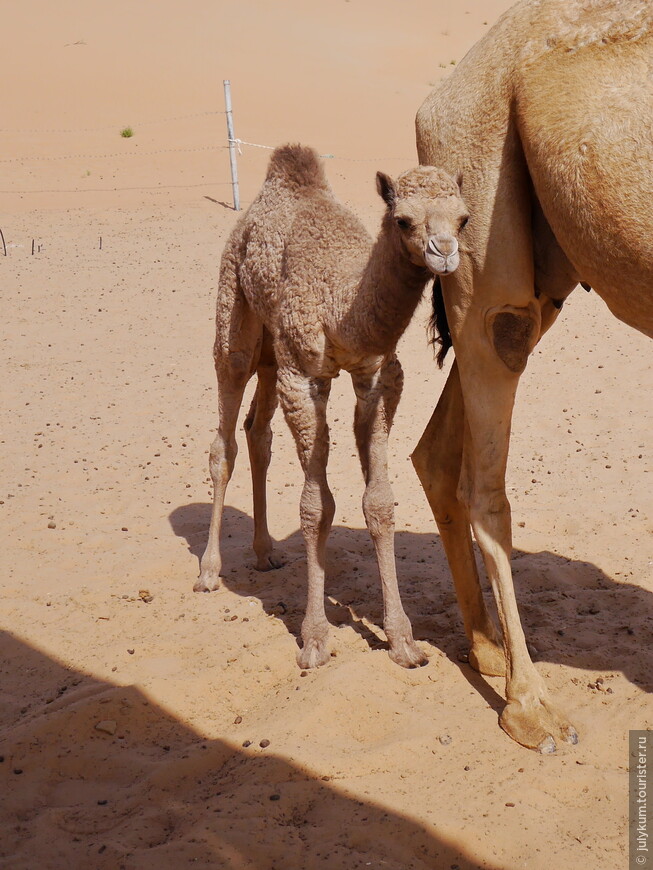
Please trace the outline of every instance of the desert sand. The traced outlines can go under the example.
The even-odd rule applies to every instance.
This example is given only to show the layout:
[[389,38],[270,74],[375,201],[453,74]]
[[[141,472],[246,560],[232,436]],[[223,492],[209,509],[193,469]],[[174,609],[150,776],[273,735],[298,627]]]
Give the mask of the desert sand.
[[[4,868],[156,868],[452,870],[535,870],[626,867],[628,729],[653,727],[651,342],[615,320],[596,296],[577,290],[532,356],[518,395],[508,478],[515,525],[514,573],[524,626],[547,684],[579,729],[581,744],[545,758],[517,746],[498,728],[503,681],[479,676],[463,661],[466,644],[448,570],[431,515],[409,460],[444,383],[426,339],[427,299],[398,347],[407,381],[391,438],[390,469],[396,498],[398,570],[406,608],[429,664],[403,671],[385,651],[376,563],[360,506],[362,483],[352,434],[353,394],[347,376],[336,381],[332,395],[330,479],[338,507],[330,543],[327,591],[336,654],[326,667],[302,674],[294,663],[305,594],[305,564],[297,511],[302,478],[291,437],[278,413],[269,479],[270,525],[287,564],[265,575],[253,570],[250,484],[245,437],[226,501],[224,530],[225,587],[209,595],[191,592],[207,536],[211,496],[207,462],[217,416],[212,362],[213,310],[221,248],[237,217],[232,206],[221,81],[231,79],[236,137],[262,146],[297,140],[320,149],[335,192],[376,232],[383,206],[373,187],[378,168],[393,175],[415,164],[413,119],[419,104],[509,4],[508,0],[464,0],[459,4],[349,0],[344,2],[164,0],[154,3],[27,0],[4,9],[0,43],[5,71],[0,139],[0,221],[8,256],[0,249],[3,360],[0,513],[3,539],[0,653],[0,866]],[[238,162],[244,207],[258,191],[270,151],[244,144]]]

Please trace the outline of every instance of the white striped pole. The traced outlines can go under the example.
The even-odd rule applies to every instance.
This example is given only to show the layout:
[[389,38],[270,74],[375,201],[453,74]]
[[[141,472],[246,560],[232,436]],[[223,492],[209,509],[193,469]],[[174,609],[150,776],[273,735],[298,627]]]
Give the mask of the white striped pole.
[[238,179],[236,151],[236,146],[233,122],[231,97],[230,80],[223,80],[224,90],[227,125],[229,142],[229,151],[233,193],[234,210],[240,211],[240,201]]

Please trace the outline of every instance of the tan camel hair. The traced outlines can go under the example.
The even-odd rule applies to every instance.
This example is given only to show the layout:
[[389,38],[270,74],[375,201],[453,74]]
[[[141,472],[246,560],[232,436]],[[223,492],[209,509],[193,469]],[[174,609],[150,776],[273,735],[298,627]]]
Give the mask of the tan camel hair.
[[214,354],[218,386],[219,429],[210,451],[210,470],[215,491],[209,537],[195,591],[211,591],[219,585],[221,565],[219,538],[225,490],[232,473],[237,450],[234,432],[246,382],[257,372],[257,389],[245,423],[252,475],[255,531],[253,545],[259,570],[280,567],[266,524],[266,476],[271,450],[270,422],[279,398],[295,440],[305,479],[300,505],[301,526],[306,545],[308,569],[308,598],[298,662],[303,668],[321,665],[329,660],[329,628],[324,607],[325,549],[334,513],[334,501],[325,476],[330,442],[325,411],[332,381],[343,368],[350,373],[356,396],[354,431],[365,482],[363,511],[376,551],[384,597],[384,625],[393,661],[407,667],[424,664],[427,658],[417,646],[399,596],[394,555],[394,503],[387,472],[387,439],[402,388],[403,372],[394,350],[433,274],[449,274],[459,262],[457,235],[468,215],[456,181],[438,169],[422,166],[404,173],[395,181],[378,172],[377,189],[387,205],[378,237],[374,244],[360,221],[334,198],[315,150],[290,144],[274,151],[262,189],[227,241],[222,259],[218,294]]
[[[450,565],[471,648],[470,663],[483,674],[506,674],[506,705],[499,720],[506,732],[522,745],[552,753],[559,741],[577,742],[577,732],[550,697],[530,659],[520,621],[511,576],[511,521],[505,481],[513,403],[519,378],[537,341],[553,322],[565,300],[579,282],[596,291],[620,320],[653,337],[653,8],[640,0],[525,0],[511,8],[461,62],[452,76],[423,103],[416,118],[419,161],[463,173],[463,193],[472,217],[461,235],[460,267],[454,275],[440,278],[446,318],[443,351],[452,339],[456,359],[436,409],[412,457],[437,522]],[[481,550],[500,616],[503,645],[484,604],[472,547],[470,524]]]

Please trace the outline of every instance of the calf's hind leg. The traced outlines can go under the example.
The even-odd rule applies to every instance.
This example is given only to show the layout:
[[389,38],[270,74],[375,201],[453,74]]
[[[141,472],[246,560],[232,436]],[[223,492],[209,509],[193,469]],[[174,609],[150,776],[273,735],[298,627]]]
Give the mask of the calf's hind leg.
[[[238,449],[235,437],[235,429],[245,387],[256,366],[261,340],[261,324],[254,316],[241,293],[235,292],[232,298],[233,305],[229,311],[218,309],[218,328],[214,350],[218,392],[218,430],[210,449],[209,468],[213,484],[214,496],[208,542],[200,563],[200,575],[194,586],[194,591],[213,591],[219,587],[221,570],[220,535],[225,492],[232,474]],[[222,319],[226,320],[226,341],[223,337]],[[227,294],[226,290],[218,298],[223,306]]]
[[269,333],[264,328],[262,352],[257,370],[258,382],[256,391],[244,425],[248,443],[253,489],[254,537],[253,548],[257,558],[256,566],[257,570],[264,571],[281,567],[283,563],[275,553],[267,524],[266,478],[271,456],[272,433],[270,424],[277,406],[277,369]]

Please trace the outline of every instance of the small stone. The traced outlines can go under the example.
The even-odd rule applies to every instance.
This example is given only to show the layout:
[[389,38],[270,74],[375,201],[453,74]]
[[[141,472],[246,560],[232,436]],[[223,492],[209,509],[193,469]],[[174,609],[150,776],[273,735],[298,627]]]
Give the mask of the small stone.
[[243,720],[242,721],[242,716],[239,715],[235,718],[234,723],[235,724],[241,724]]
[[281,798],[280,794],[272,794],[271,796],[270,794],[269,800],[273,801],[277,801]]
[[115,720],[102,720],[95,725],[95,730],[105,733],[112,736],[116,733],[117,728],[117,724]]
[[515,807],[515,803],[513,802],[506,802],[505,805],[507,807]]
[[146,589],[141,589],[138,593],[140,599],[145,603],[150,603],[153,599],[153,595]]
[[135,651],[134,649],[128,649],[127,651],[129,655],[134,655]]
[[248,740],[245,740],[242,745],[245,748],[249,747],[251,745],[252,741]]
[[457,655],[458,662],[459,661],[463,663],[468,663],[469,661],[469,656],[468,652],[464,651],[460,651]]
[[97,801],[97,805],[102,806],[104,806],[108,804],[108,800],[106,799],[101,799]]
[[49,523],[48,521],[48,529],[56,529],[56,524],[54,521],[50,521]]
[[122,526],[121,531],[126,532],[128,531],[128,528],[127,527],[123,527]]
[[259,746],[262,748],[266,748],[270,745],[270,741],[268,739],[264,739],[260,741]]
[[449,734],[439,735],[439,742],[443,745],[448,745],[452,743],[452,738]]
[[19,768],[17,768],[13,770],[13,772],[15,775],[19,775],[23,773],[23,770]]

